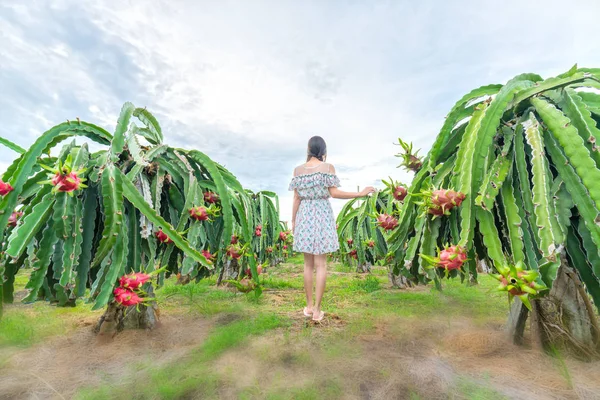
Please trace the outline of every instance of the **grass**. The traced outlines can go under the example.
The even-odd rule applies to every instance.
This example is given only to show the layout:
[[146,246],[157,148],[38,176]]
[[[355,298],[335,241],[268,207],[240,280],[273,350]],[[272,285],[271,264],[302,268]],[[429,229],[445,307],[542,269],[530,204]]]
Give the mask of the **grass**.
[[[320,357],[334,365],[358,362],[364,354],[356,342],[361,335],[373,333],[379,324],[400,325],[402,329],[389,329],[395,336],[409,333],[412,322],[430,318],[447,319],[466,316],[478,323],[503,322],[508,311],[504,295],[492,291],[496,284],[492,278],[481,274],[479,286],[469,287],[452,280],[444,281],[442,293],[428,286],[399,291],[388,287],[386,268],[374,266],[372,274],[357,274],[352,267],[331,264],[322,308],[329,314],[337,315],[344,322],[341,328],[317,328],[294,321],[290,316],[297,314],[306,303],[303,292],[302,257],[293,257],[290,262],[268,270],[262,277],[265,295],[257,300],[252,296],[218,288],[214,277],[183,286],[170,279],[156,293],[162,314],[209,318],[220,315],[236,315],[231,322],[214,326],[206,339],[184,357],[162,366],[152,365],[151,361],[132,365],[119,384],[107,381],[102,386],[82,388],[75,398],[82,399],[143,399],[218,398],[223,387],[229,387],[239,378],[215,369],[215,364],[226,352],[248,351],[246,345],[252,338],[269,334],[281,338],[283,348],[293,349],[296,343],[307,343],[320,349]],[[27,347],[56,335],[64,335],[78,328],[77,320],[95,318],[88,305],[80,304],[75,308],[59,308],[40,302],[30,305],[8,306],[0,328],[0,346],[16,349]],[[348,392],[346,377],[332,373],[317,377],[317,381],[296,387],[283,377],[278,387],[265,386],[260,380],[235,392],[238,398],[297,399],[343,398]],[[453,390],[465,399],[501,398],[484,384],[465,379],[457,382]],[[290,362],[297,368],[311,368],[318,359],[299,350],[290,350]],[[267,346],[251,356],[268,366],[273,363],[274,348]],[[22,290],[28,277],[20,273],[17,277],[17,290]],[[389,372],[382,368],[380,374],[383,379]],[[420,398],[411,392],[411,398]],[[95,312],[98,317],[102,310]]]

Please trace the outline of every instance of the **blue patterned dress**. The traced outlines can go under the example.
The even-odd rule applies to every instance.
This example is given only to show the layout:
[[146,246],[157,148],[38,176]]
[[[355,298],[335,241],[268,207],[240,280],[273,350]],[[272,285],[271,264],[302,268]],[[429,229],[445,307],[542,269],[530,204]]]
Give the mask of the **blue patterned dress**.
[[331,172],[331,164],[321,163],[314,168],[303,166],[296,168],[294,176],[289,186],[289,190],[296,190],[301,200],[296,216],[293,247],[294,251],[317,255],[325,254],[337,251],[339,247],[335,217],[329,199],[329,187],[340,187],[340,181],[336,175]]

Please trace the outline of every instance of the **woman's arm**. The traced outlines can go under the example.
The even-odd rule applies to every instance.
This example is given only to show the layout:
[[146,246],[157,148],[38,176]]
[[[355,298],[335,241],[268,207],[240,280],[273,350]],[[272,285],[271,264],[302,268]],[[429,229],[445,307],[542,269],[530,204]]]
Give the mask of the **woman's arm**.
[[294,197],[292,215],[292,233],[293,233],[295,225],[296,216],[300,203],[300,198],[298,194],[297,190],[294,190]]
[[332,198],[341,199],[352,199],[360,197],[364,197],[371,193],[372,193],[376,190],[372,187],[367,187],[360,192],[346,192],[339,189],[335,187],[329,187],[329,192]]

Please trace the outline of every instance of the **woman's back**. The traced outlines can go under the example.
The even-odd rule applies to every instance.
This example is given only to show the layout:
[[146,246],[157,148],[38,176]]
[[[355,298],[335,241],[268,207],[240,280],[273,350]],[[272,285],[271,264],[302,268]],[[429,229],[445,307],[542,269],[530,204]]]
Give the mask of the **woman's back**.
[[290,185],[290,190],[297,190],[300,199],[309,199],[313,200],[320,199],[326,199],[330,197],[328,187],[339,187],[340,183],[335,173],[334,167],[328,163],[321,162],[315,165],[311,165],[303,164],[295,168],[294,173],[294,177]]

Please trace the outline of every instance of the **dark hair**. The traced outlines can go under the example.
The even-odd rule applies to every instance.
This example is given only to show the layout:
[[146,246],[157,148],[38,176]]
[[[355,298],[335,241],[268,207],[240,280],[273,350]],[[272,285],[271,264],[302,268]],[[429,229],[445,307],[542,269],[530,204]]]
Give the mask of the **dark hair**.
[[324,161],[324,157],[326,156],[327,152],[326,144],[323,138],[319,136],[314,136],[309,139],[308,145],[307,160],[308,161],[313,157],[314,157],[321,161]]

